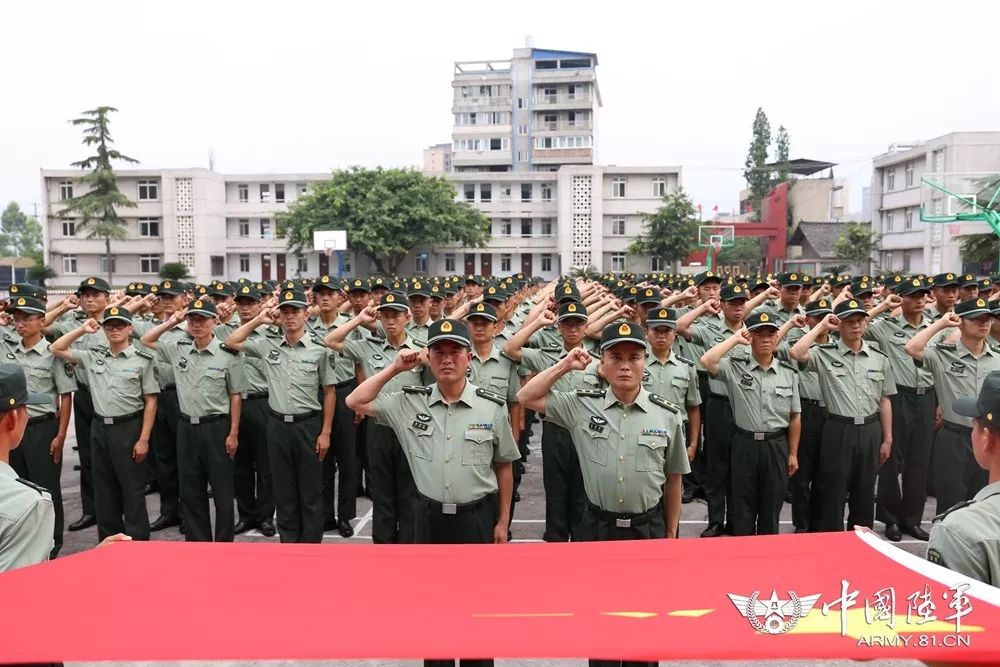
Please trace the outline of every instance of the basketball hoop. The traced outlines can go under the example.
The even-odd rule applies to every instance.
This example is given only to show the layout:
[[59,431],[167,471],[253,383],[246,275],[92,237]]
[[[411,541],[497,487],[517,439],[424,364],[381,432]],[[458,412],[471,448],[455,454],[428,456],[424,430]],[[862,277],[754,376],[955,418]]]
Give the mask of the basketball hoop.
[[336,243],[328,241],[324,243],[323,253],[328,257],[330,257],[334,251],[336,247]]

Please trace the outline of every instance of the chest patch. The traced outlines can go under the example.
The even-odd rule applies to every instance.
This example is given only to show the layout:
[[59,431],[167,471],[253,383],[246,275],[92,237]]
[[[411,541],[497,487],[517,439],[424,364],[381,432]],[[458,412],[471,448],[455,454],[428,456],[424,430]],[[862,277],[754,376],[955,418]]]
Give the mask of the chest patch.
[[420,413],[416,415],[416,419],[420,421],[420,422],[429,423],[432,419],[430,415],[424,413]]
[[964,375],[966,368],[966,363],[956,361],[951,363],[950,372],[956,375]]
[[845,365],[842,362],[835,360],[831,362],[831,366],[837,368],[841,368]]
[[895,336],[901,338],[905,338],[906,336],[905,332],[899,331],[898,331],[894,333]]
[[95,360],[95,364],[99,366],[103,366],[105,363],[103,359],[99,358]]
[[743,387],[748,388],[752,388],[754,385],[754,380],[752,376],[744,372],[741,377],[740,384]]
[[377,354],[373,354],[371,358],[374,360],[379,361],[383,359],[383,355],[376,353]]
[[669,432],[665,429],[647,428],[649,429],[643,429],[642,434],[645,435],[662,436],[664,437],[669,436]]
[[588,429],[596,433],[602,433],[604,432],[607,421],[605,418],[597,416],[592,416],[588,425]]
[[429,427],[429,424],[419,421],[415,421],[412,423],[412,427],[418,430],[423,431],[427,431]]
[[7,358],[10,359],[16,359],[15,355],[12,353],[8,352],[7,354]]
[[182,358],[178,361],[178,365],[179,369],[183,370],[187,370],[188,368],[189,363],[187,359],[183,358]]
[[277,350],[273,349],[269,352],[268,357],[269,359],[274,361],[278,360],[280,356],[280,352]]
[[467,426],[468,429],[473,430],[486,430],[493,431],[493,423],[472,423]]

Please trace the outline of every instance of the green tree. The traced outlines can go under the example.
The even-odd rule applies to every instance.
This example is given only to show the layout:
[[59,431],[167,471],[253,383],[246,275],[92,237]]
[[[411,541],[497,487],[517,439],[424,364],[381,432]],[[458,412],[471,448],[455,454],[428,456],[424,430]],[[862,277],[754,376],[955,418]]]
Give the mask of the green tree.
[[585,267],[573,267],[569,272],[569,278],[578,279],[592,280],[596,279],[600,276],[600,272],[598,268],[592,264]]
[[755,269],[760,267],[762,260],[761,238],[757,237],[735,237],[733,246],[721,248],[717,257],[718,266],[738,266],[743,270]]
[[674,264],[687,257],[697,246],[698,230],[700,221],[693,203],[682,189],[675,193],[665,195],[662,199],[662,204],[654,214],[642,214],[644,225],[642,235],[636,238],[629,248],[629,253],[644,254],[660,257],[664,263]]
[[29,216],[22,211],[16,202],[10,202],[4,211],[0,215],[0,255],[9,256],[41,259],[43,250],[42,229],[41,225],[34,216]]
[[995,261],[1000,253],[1000,240],[996,235],[992,234],[981,234],[962,236],[960,242],[960,254],[963,261],[967,263],[990,262]]
[[182,262],[167,262],[162,265],[159,273],[159,277],[164,280],[184,280],[191,277],[188,266]]
[[96,154],[71,164],[89,172],[80,178],[80,182],[90,187],[88,192],[65,201],[58,217],[75,219],[77,229],[87,231],[87,238],[104,238],[108,283],[112,284],[112,266],[111,239],[123,239],[126,235],[124,221],[118,214],[119,208],[133,208],[137,206],[118,189],[112,165],[113,160],[134,164],[138,161],[121,153],[116,149],[110,147],[113,142],[109,129],[109,114],[117,111],[114,107],[102,106],[82,112],[81,117],[70,121],[73,126],[83,126],[83,145],[93,148]]
[[778,182],[788,181],[790,174],[790,159],[789,159],[790,145],[787,130],[782,124],[778,129],[775,141],[776,153],[776,161],[778,164]]
[[769,147],[771,143],[771,133],[769,121],[762,108],[758,108],[755,117],[752,130],[753,136],[747,155],[743,174],[750,192],[750,199],[753,210],[753,218],[759,221],[761,202],[768,193],[771,187],[771,174],[767,167]]
[[833,249],[834,256],[838,259],[848,262],[853,265],[862,273],[866,274],[870,271],[872,255],[879,249],[881,237],[873,232],[869,223],[848,223],[841,235],[835,243]]
[[455,202],[456,191],[449,181],[440,177],[427,177],[414,169],[353,168],[335,171],[328,181],[317,184],[290,206],[288,211],[277,216],[279,234],[287,239],[288,248],[296,253],[312,246],[312,232],[323,230],[346,230],[349,248],[368,257],[381,274],[393,274],[407,254],[417,248],[457,242],[466,247],[483,247],[490,236],[490,220],[466,202]]

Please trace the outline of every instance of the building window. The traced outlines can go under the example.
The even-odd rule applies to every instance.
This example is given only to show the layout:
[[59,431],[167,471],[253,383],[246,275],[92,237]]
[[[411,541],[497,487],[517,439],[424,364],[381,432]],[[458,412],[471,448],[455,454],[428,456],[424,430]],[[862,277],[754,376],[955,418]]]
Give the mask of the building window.
[[506,253],[501,255],[501,272],[511,272],[511,254]]
[[108,263],[108,259],[107,255],[100,255],[100,273],[105,275],[109,273],[114,273],[117,271],[116,266],[116,256],[114,255],[111,256],[111,267],[109,272]]
[[904,230],[907,231],[912,230],[913,226],[913,209],[907,209],[904,213]]
[[552,199],[552,184],[544,183],[546,184],[541,184],[541,200],[545,202],[550,202]]
[[512,230],[512,223],[510,219],[501,219],[500,224],[500,236],[511,236]]
[[546,272],[552,271],[552,254],[541,254],[541,271]]
[[220,256],[211,256],[210,261],[211,273],[212,277],[224,277],[225,272],[224,269],[224,257]]
[[274,185],[275,201],[279,203],[285,203],[285,185],[282,183],[278,183]]
[[138,182],[138,200],[143,201],[154,201],[158,199],[158,180],[140,179]]
[[297,256],[297,273],[308,273],[309,269],[309,256]]
[[424,252],[419,252],[415,258],[415,272],[418,274],[426,274],[428,271],[428,253]]
[[894,258],[893,256],[893,252],[883,252],[882,268],[885,270],[891,270],[893,267],[893,262]]
[[528,237],[532,236],[532,218],[521,218],[521,237]]
[[250,256],[247,254],[240,254],[239,257],[239,268],[240,272],[246,273],[250,271]]
[[249,200],[249,188],[248,184],[238,184],[238,201],[242,203],[247,203]]
[[908,250],[902,252],[902,262],[901,271],[905,272],[909,272],[911,268],[911,257],[912,251]]
[[475,202],[475,184],[471,183],[465,183],[464,186],[464,198],[466,202]]
[[64,255],[62,259],[63,265],[63,273],[68,274],[73,274],[77,273],[77,257],[74,255]]
[[139,237],[160,237],[160,218],[138,218]]
[[490,203],[492,200],[492,188],[491,184],[484,183],[480,185],[480,201],[484,203]]
[[518,98],[517,101],[517,108],[520,109],[526,108],[526,99],[524,98]]
[[64,220],[62,223],[62,230],[63,236],[70,237],[76,236],[76,229],[74,220]]
[[615,272],[624,272],[626,264],[626,257],[625,253],[615,253],[611,255],[611,270]]
[[349,275],[353,272],[351,255],[348,253],[343,253],[343,271]]
[[528,134],[528,125],[522,124],[517,126],[517,134],[523,136]]
[[445,273],[454,273],[456,270],[456,257],[454,253],[449,253],[444,256],[445,264]]
[[611,232],[613,236],[625,236],[625,217],[621,216],[617,216],[612,218],[612,230]]
[[271,224],[269,219],[260,219],[259,223],[260,227],[260,238],[265,239],[271,239]]
[[521,186],[521,202],[528,202],[532,201],[532,183],[522,183]]
[[139,259],[140,261],[140,273],[145,274],[158,274],[160,270],[161,258],[159,255],[140,255]]
[[626,195],[626,177],[616,177],[612,179],[612,198],[624,198]]
[[886,191],[893,191],[895,188],[895,168],[889,168],[886,172]]
[[72,181],[66,180],[60,182],[60,200],[67,200],[73,198],[73,185]]
[[914,167],[913,163],[908,163],[905,168],[904,175],[905,187],[908,188],[913,186],[914,174]]
[[541,232],[540,232],[542,236],[552,236],[552,219],[546,218],[541,220]]
[[260,202],[265,203],[270,203],[271,199],[270,184],[259,184],[259,194]]
[[238,219],[238,236],[241,238],[248,238],[250,235],[250,223],[249,219]]
[[528,161],[528,157],[529,153],[528,151],[517,151],[517,160],[520,164]]
[[894,211],[888,211],[884,213],[885,217],[884,231],[888,232],[892,231],[893,227],[894,219]]
[[666,193],[666,179],[663,177],[654,177],[652,180],[652,196],[655,198],[662,198]]
[[661,256],[650,256],[650,270],[654,272],[659,272],[664,271],[664,263]]

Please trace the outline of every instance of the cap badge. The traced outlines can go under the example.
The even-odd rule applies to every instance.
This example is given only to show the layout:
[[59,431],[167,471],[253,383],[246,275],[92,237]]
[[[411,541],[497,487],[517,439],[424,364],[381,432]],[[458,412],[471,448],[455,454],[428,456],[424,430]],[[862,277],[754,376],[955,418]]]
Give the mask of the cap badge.
[[706,277],[713,277],[713,272],[711,271],[707,271],[706,273]]
[[171,288],[171,282],[167,281],[163,284],[164,289],[165,288]]
[[626,336],[631,334],[631,328],[626,322],[619,327],[618,331],[619,335]]
[[949,272],[946,276],[946,279],[949,280],[953,280],[954,278],[954,274],[950,273]]
[[321,279],[320,282],[326,284],[324,283],[329,283],[329,276],[324,275]]
[[665,310],[660,310],[659,313],[659,317],[662,318],[666,318],[667,316],[667,311]]
[[766,313],[761,313],[759,321],[762,322],[768,322],[770,319],[768,314]]
[[445,320],[441,325],[440,329],[442,333],[448,333],[452,332],[453,328],[451,323]]
[[250,290],[249,291],[249,287],[245,286],[241,289],[241,293],[246,294],[248,294]]
[[413,284],[413,288],[416,289],[421,289],[421,283],[417,282]]
[[395,296],[391,294],[390,294],[385,297],[385,301],[388,303],[391,303],[395,301]]
[[95,284],[95,278],[89,278],[86,284],[91,285]]
[[912,281],[912,285],[915,287],[919,287],[920,285],[921,284],[919,279],[915,279]]
[[981,307],[979,308],[985,307],[986,303],[983,299],[978,299],[976,303],[977,307]]
[[26,304],[26,302],[24,298],[22,297],[17,300],[17,304],[18,306],[22,306]]
[[481,303],[477,305],[476,311],[479,312],[483,312],[485,309],[484,304]]
[[16,285],[12,285],[9,290],[10,293],[16,293],[20,290],[19,289]]
[[287,300],[289,300],[293,298],[293,293],[289,291],[284,294],[284,298]]
[[988,421],[992,421],[993,420],[993,416],[991,412],[986,414],[986,418]]
[[197,309],[203,307],[203,302],[200,300],[196,300],[193,305],[195,306],[193,307]]
[[566,286],[564,289],[564,293],[566,294],[570,294],[572,293],[572,289],[570,286]]
[[856,308],[858,307],[858,303],[856,301],[852,300],[848,304],[850,308]]
[[575,312],[577,311],[576,304],[572,303],[569,303],[567,307],[567,312]]
[[793,273],[788,277],[792,280],[797,280],[798,278],[797,274]]
[[734,293],[738,293],[736,294],[743,292],[742,287],[738,286],[734,286],[733,291]]
[[355,280],[354,285],[356,286],[360,286],[362,285],[361,280]]
[[111,316],[116,316],[120,313],[117,307],[112,307],[109,312]]
[[12,405],[13,405],[17,402],[16,401],[14,398],[10,398],[9,400],[9,404]]

